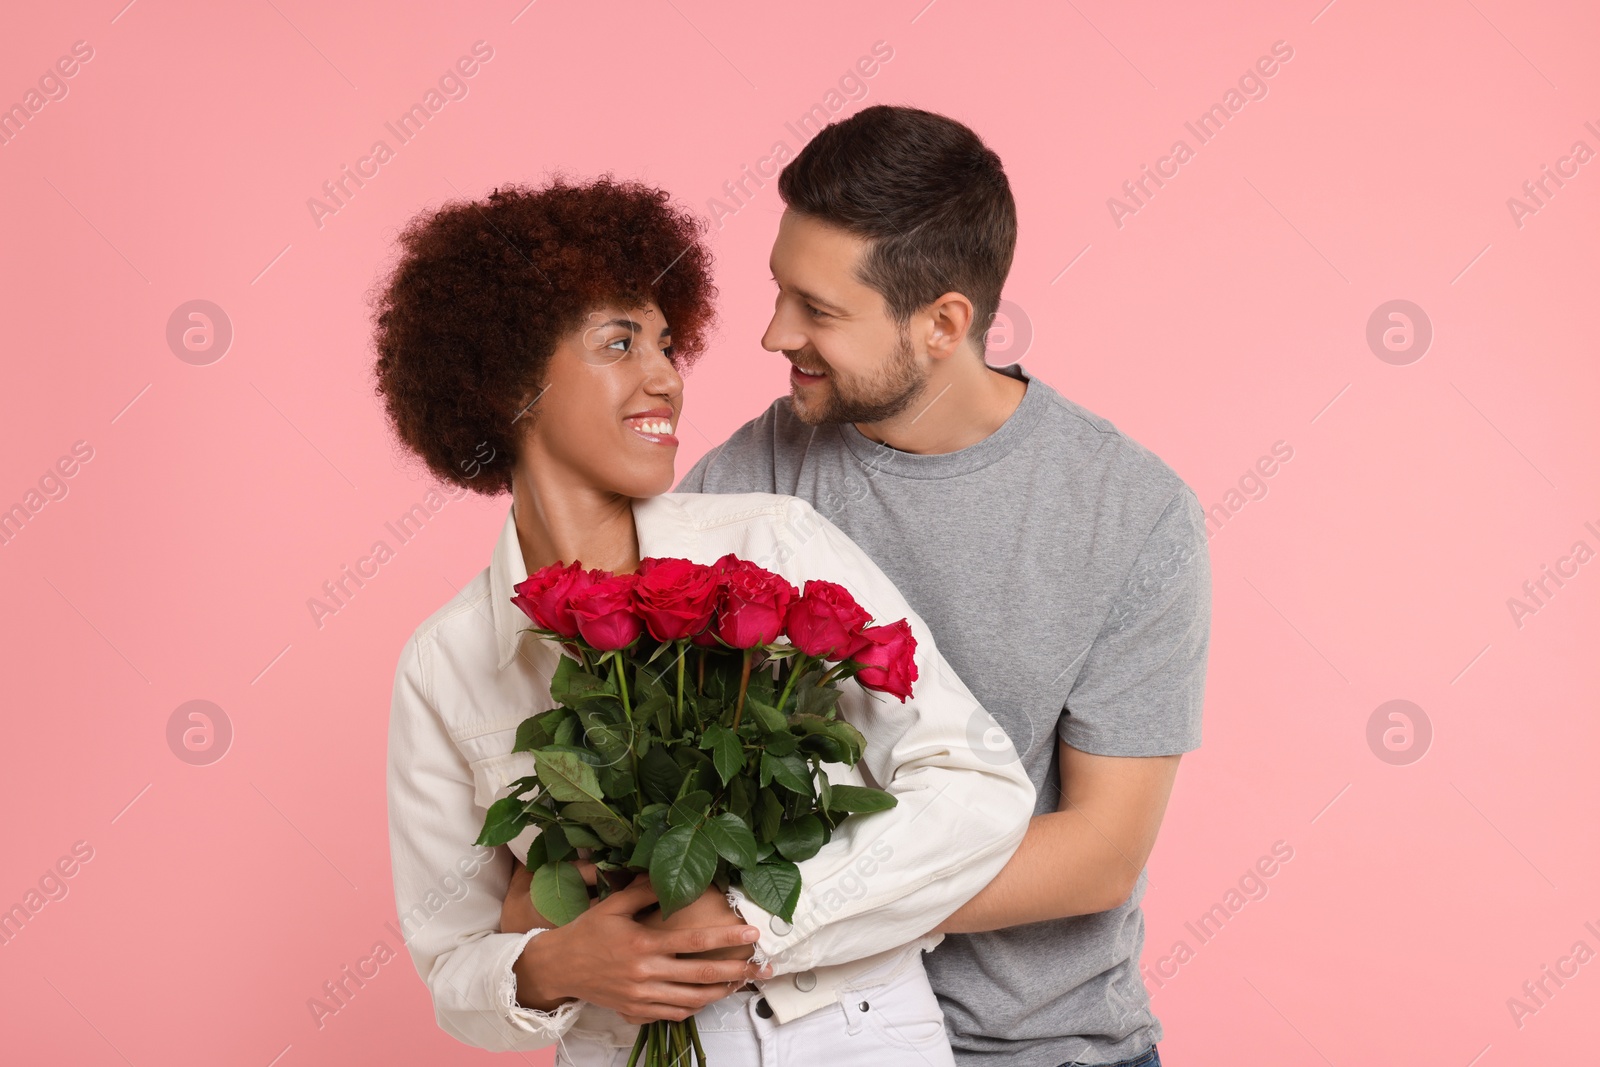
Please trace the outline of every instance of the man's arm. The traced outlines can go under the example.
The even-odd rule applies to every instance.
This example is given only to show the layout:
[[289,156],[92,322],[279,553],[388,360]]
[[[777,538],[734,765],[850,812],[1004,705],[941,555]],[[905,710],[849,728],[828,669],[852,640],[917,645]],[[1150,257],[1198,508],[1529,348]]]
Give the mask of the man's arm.
[[1033,817],[1020,847],[995,879],[935,929],[942,933],[972,933],[1111,909],[1127,900],[1154,846],[1181,756],[1119,757],[1092,755],[1058,742],[1062,788],[1057,811]]
[[998,877],[936,928],[945,933],[970,933],[1113,909],[1128,899],[1154,845],[1182,753],[1198,746],[1209,637],[1211,578],[1202,510],[1187,486],[1170,500],[1147,536],[1069,694],[1057,731],[1061,795],[1056,811],[1033,817],[1020,847]]

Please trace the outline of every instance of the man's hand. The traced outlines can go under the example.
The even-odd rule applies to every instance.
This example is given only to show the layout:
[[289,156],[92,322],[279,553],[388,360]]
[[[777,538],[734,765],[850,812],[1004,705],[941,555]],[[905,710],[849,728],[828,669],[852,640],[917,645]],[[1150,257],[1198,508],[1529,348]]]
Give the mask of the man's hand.
[[[508,933],[522,933],[535,928],[549,928],[555,925],[540,913],[532,903],[530,894],[532,873],[522,862],[514,858],[514,870],[502,908],[500,931]],[[587,885],[592,888],[596,884],[597,870],[594,864],[585,860],[576,860],[575,865]]]
[[739,921],[720,892],[721,915],[703,898],[665,920],[642,921],[639,912],[657,903],[656,893],[645,875],[596,902],[569,924],[551,929],[528,901],[525,908],[512,897],[526,898],[531,876],[519,868],[503,909],[514,926],[534,916],[525,930],[543,924],[548,931],[531,939],[514,966],[519,1004],[547,1012],[574,998],[611,1008],[633,1024],[665,1019],[681,1021],[754,979],[769,976],[745,958],[721,959],[722,950],[733,949],[747,957],[760,931]]

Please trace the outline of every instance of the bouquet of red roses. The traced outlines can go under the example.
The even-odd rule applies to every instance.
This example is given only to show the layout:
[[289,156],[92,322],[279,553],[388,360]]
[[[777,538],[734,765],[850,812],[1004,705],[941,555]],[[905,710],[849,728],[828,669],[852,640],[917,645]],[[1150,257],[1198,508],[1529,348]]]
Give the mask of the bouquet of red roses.
[[[792,922],[801,882],[797,862],[816,854],[845,816],[892,808],[896,799],[884,790],[829,782],[822,763],[857,764],[865,742],[854,726],[837,717],[838,685],[847,679],[905,701],[916,678],[915,639],[905,619],[877,626],[845,588],[811,579],[801,591],[777,574],[730,554],[709,566],[674,558],[646,558],[635,573],[615,575],[574,564],[545,567],[516,586],[515,604],[531,618],[534,633],[559,642],[565,651],[550,685],[554,707],[522,722],[513,751],[532,753],[536,772],[511,784],[510,794],[490,806],[478,845],[510,842],[531,824],[541,829],[528,852],[532,903],[551,923],[568,923],[590,905],[589,888],[572,860],[586,848],[599,873],[595,890],[601,899],[639,873],[648,874],[665,916],[697,899],[713,883],[723,891],[736,882],[759,906]],[[630,1063],[649,1067],[705,1059],[692,1019],[642,1026]]]

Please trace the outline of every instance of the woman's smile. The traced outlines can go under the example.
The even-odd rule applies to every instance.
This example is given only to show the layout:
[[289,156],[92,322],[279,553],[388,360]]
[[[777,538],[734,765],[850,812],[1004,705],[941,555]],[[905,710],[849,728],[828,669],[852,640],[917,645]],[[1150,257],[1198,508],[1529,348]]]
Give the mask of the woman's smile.
[[669,408],[662,407],[636,413],[625,417],[623,421],[634,434],[648,442],[676,448],[679,442],[673,433],[674,425],[674,412]]

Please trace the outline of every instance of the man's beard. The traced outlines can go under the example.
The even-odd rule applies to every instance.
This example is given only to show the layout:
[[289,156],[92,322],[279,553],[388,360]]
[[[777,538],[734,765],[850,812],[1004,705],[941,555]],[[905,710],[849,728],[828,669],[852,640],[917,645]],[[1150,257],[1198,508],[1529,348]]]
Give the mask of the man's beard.
[[[850,422],[875,424],[903,413],[923,391],[928,379],[927,374],[919,369],[907,330],[901,330],[891,358],[880,374],[870,380],[855,379],[841,380],[833,368],[829,366],[825,399],[803,406],[793,402],[792,409],[801,420],[810,425]],[[794,398],[800,389],[793,386],[790,397]]]

